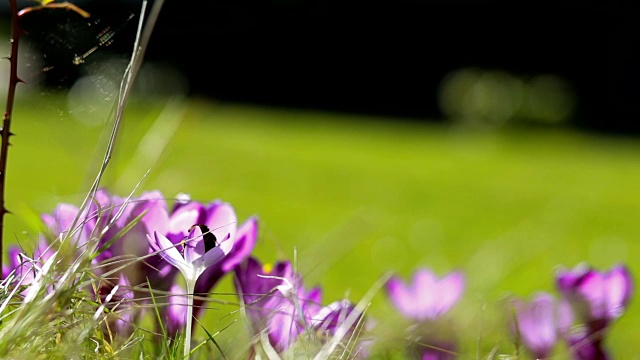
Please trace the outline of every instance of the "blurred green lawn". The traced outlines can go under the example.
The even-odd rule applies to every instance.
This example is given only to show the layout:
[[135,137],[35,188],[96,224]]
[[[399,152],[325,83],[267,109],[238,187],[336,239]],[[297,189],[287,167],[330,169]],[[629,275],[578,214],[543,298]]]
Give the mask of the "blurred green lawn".
[[[140,190],[160,189],[169,198],[183,191],[204,202],[220,198],[233,204],[241,220],[256,214],[260,219],[260,238],[254,254],[265,262],[291,258],[297,248],[298,267],[308,286],[323,285],[326,304],[347,294],[355,302],[389,269],[407,278],[417,266],[429,266],[440,275],[457,268],[465,272],[469,283],[463,300],[452,314],[460,326],[466,358],[474,356],[478,336],[484,356],[495,344],[504,352],[512,352],[501,318],[496,315],[503,298],[510,293],[525,297],[539,290],[554,291],[554,272],[557,266],[572,267],[583,260],[603,270],[619,262],[628,263],[635,275],[639,272],[640,216],[640,140],[589,135],[565,130],[534,130],[470,131],[446,125],[408,123],[381,118],[245,106],[190,99],[162,110],[163,104],[135,100],[128,106],[113,159],[102,184],[122,195],[131,191],[149,168]],[[7,206],[14,214],[7,217],[6,239],[26,243],[37,233],[39,213],[50,212],[58,201],[79,203],[94,177],[105,146],[105,129],[81,124],[56,104],[28,98],[15,105],[13,130],[16,134],[9,157]],[[633,301],[626,315],[615,324],[609,341],[616,357],[628,359],[637,355],[633,345],[640,342],[638,304]],[[370,315],[400,323],[382,293],[373,302]],[[207,315],[215,324],[228,310]],[[228,280],[218,290],[233,290]]]

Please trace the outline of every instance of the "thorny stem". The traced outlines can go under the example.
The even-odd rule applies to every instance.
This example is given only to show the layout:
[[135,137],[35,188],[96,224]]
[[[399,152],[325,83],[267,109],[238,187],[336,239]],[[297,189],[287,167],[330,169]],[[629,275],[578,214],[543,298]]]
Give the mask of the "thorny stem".
[[12,26],[11,35],[11,54],[9,58],[10,64],[10,78],[6,105],[2,127],[0,130],[0,135],[2,139],[0,147],[0,263],[3,263],[3,244],[4,222],[4,215],[10,212],[5,207],[5,195],[6,169],[8,153],[8,149],[10,144],[10,138],[13,134],[10,130],[11,121],[17,83],[22,82],[17,75],[18,55],[19,38],[21,31],[18,24],[18,13],[16,0],[9,0]]

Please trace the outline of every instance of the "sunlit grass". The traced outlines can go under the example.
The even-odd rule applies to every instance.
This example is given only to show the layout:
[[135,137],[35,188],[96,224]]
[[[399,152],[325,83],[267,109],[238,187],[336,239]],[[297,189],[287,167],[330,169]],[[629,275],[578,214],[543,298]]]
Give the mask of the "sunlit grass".
[[[150,168],[141,188],[160,190],[169,197],[183,191],[204,202],[219,198],[234,205],[240,222],[254,214],[260,218],[259,241],[254,253],[265,262],[292,258],[293,248],[298,248],[298,267],[308,285],[322,284],[328,302],[348,294],[356,302],[385,271],[392,270],[407,276],[417,265],[432,267],[438,274],[461,268],[469,279],[464,299],[452,312],[466,333],[460,333],[464,353],[474,355],[478,335],[482,338],[483,355],[498,344],[503,352],[511,352],[506,330],[495,312],[503,296],[511,292],[524,296],[539,290],[553,291],[553,276],[556,265],[571,267],[582,260],[604,269],[617,262],[627,262],[635,275],[638,271],[640,196],[635,189],[640,182],[640,143],[633,139],[601,137],[568,131],[522,129],[479,133],[445,126],[402,122],[390,119],[212,103],[192,99],[169,108],[169,116],[154,132],[161,142],[163,128],[177,127],[161,154],[157,148],[140,157],[141,165],[130,166],[140,141],[161,113],[164,104],[133,102],[127,110],[113,162],[106,175],[104,185],[119,193],[128,193]],[[58,201],[77,202],[86,193],[104,150],[104,130],[76,123],[66,110],[35,98],[16,105],[12,130],[17,133],[9,157],[7,206],[15,214],[7,218],[6,238],[26,244],[36,233],[39,213],[50,212]],[[640,322],[638,306],[633,301],[626,315],[615,324],[608,340],[617,358],[630,358],[640,337],[632,324]],[[375,297],[369,315],[396,319],[385,297]],[[215,329],[223,326],[219,319],[231,311],[223,307],[218,311],[209,311],[206,318]],[[216,290],[232,291],[229,280]],[[144,163],[158,154],[158,163]]]

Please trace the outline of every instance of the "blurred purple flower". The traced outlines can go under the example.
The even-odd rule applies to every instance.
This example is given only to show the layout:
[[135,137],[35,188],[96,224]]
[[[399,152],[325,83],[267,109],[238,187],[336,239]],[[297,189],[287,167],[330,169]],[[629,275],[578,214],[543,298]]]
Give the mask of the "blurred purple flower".
[[[41,253],[45,254],[47,247],[57,249],[60,245],[50,242],[54,239],[69,238],[77,254],[86,250],[86,245],[90,238],[96,238],[98,253],[93,260],[94,272],[99,274],[106,272],[110,265],[101,262],[118,257],[127,256],[133,259],[148,253],[148,244],[146,240],[146,234],[150,233],[149,229],[164,225],[168,221],[149,221],[154,213],[154,209],[158,203],[166,209],[161,192],[155,191],[143,193],[140,197],[127,200],[110,194],[107,190],[99,188],[87,209],[81,215],[78,208],[74,205],[62,203],[55,208],[52,214],[43,214],[42,219],[46,228],[38,246]],[[140,275],[141,272],[137,269],[126,274],[136,284],[144,280]],[[148,211],[139,222],[126,232],[122,231],[138,216],[142,215],[143,211]]]
[[107,279],[103,279],[98,283],[97,294],[94,293],[102,306],[99,310],[98,314],[105,309],[109,309],[106,321],[103,331],[112,333],[120,337],[125,338],[133,333],[135,323],[141,314],[140,308],[135,305],[134,300],[134,293],[129,281],[124,274],[120,274],[117,285]]
[[623,265],[613,266],[609,272],[601,272],[584,265],[580,265],[571,270],[559,270],[556,279],[558,289],[573,306],[576,313],[586,323],[598,328],[593,330],[601,330],[614,320],[621,316],[631,299],[633,288],[632,277],[627,267]]
[[[279,352],[286,350],[296,339],[302,330],[300,325],[295,319],[297,312],[293,303],[288,299],[292,286],[299,287],[299,279],[296,279],[290,263],[286,261],[277,263],[271,268],[264,266],[255,258],[249,257],[245,263],[236,268],[236,288],[245,305],[246,312],[256,335],[266,328],[271,345]],[[312,292],[317,304],[320,299],[321,294],[318,289]],[[306,302],[300,301],[300,307],[307,306]],[[303,293],[304,289],[298,289]]]
[[74,240],[74,245],[81,247],[87,242],[92,232],[92,225],[90,221],[83,223],[84,218],[80,217],[74,228],[72,228],[75,219],[78,215],[79,209],[73,205],[63,203],[60,204],[54,209],[53,214],[43,214],[41,217],[44,223],[47,228],[48,234],[55,238],[63,238],[68,237]]
[[321,340],[326,341],[336,336],[341,336],[340,342],[344,344],[355,341],[354,346],[348,345],[346,346],[351,352],[348,358],[353,359],[364,359],[368,358],[373,343],[373,339],[363,334],[371,329],[373,322],[368,320],[366,322],[363,313],[349,300],[343,299],[331,303],[319,309],[310,321],[311,328],[319,335]]
[[604,338],[611,322],[622,316],[631,299],[633,291],[633,282],[630,272],[626,266],[622,265],[613,266],[609,271],[601,272],[585,265],[581,264],[570,270],[560,270],[556,277],[556,285],[566,300],[570,303],[579,325],[578,332],[565,331],[564,335],[570,346],[574,359],[579,360],[598,360],[609,359],[604,346]]
[[582,329],[575,334],[568,335],[567,340],[573,360],[608,360],[610,358],[603,345],[602,340],[599,336],[595,337],[591,336]]
[[[311,327],[318,332],[325,334],[329,337],[335,335],[338,328],[344,324],[346,319],[356,310],[354,304],[347,300],[339,300],[319,309],[311,320]],[[355,320],[353,325],[355,325],[360,316],[358,316]]]
[[252,257],[240,266],[236,268],[236,287],[245,304],[246,313],[250,320],[256,335],[266,329],[270,343],[277,352],[282,352],[289,348],[304,331],[311,330],[328,338],[334,336],[341,326],[348,326],[344,333],[349,334],[361,320],[359,316],[351,325],[344,322],[356,308],[347,300],[337,301],[325,307],[321,306],[322,290],[317,287],[307,291],[304,287],[301,277],[293,271],[290,262],[278,262],[272,269],[262,266],[259,261]]
[[[20,247],[16,245],[9,246],[8,251],[8,263],[3,265],[3,269],[2,278],[5,279],[11,274],[13,274],[13,283],[20,286],[26,286],[30,285],[36,276],[37,270],[42,267],[47,260],[51,257],[54,252],[44,238],[39,241],[37,246],[33,251],[33,255],[30,257],[23,253]],[[22,295],[26,294],[23,290]]]
[[516,332],[516,326],[523,344],[536,359],[541,359],[548,358],[558,341],[561,331],[566,330],[570,323],[572,317],[571,310],[566,302],[558,302],[551,294],[540,292],[533,297],[528,303],[518,299],[514,300],[513,303],[517,324],[511,324],[512,331]]
[[[86,224],[94,227],[92,236],[99,236],[97,248],[99,252],[94,260],[94,271],[101,274],[119,267],[118,273],[124,273],[131,283],[136,285],[146,282],[147,264],[156,264],[160,261],[149,258],[142,262],[137,260],[149,253],[149,245],[147,239],[147,233],[164,229],[168,221],[166,202],[162,194],[158,191],[143,192],[142,196],[125,199],[111,194],[104,189],[99,189],[96,194],[95,198],[90,208],[90,217]],[[140,216],[139,222],[132,223]]]
[[125,275],[121,275],[118,284],[119,287],[111,301],[115,305],[111,308],[116,311],[118,317],[115,321],[115,329],[118,336],[123,337],[128,337],[133,332],[135,323],[141,314],[139,310],[133,302],[134,298],[134,293],[128,280]]
[[438,341],[434,343],[431,341],[429,342],[433,344],[426,345],[422,344],[416,344],[416,350],[419,355],[419,359],[424,360],[453,360],[457,358],[456,348],[455,344],[443,341]]
[[390,278],[386,285],[387,294],[398,311],[408,318],[418,321],[434,320],[450,310],[460,298],[463,292],[465,284],[465,280],[463,274],[459,272],[452,272],[439,279],[428,269],[423,268],[416,271],[411,284],[405,284],[399,277],[395,276]]

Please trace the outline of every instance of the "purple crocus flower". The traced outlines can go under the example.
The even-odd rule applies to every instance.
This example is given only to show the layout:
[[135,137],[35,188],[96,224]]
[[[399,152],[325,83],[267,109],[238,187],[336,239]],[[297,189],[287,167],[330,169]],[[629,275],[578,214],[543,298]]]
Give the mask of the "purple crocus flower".
[[386,285],[387,294],[398,311],[406,317],[418,321],[423,321],[434,320],[450,310],[460,298],[463,292],[465,283],[463,274],[457,271],[450,273],[439,279],[428,269],[423,268],[416,271],[412,283],[407,284],[398,277],[394,276],[390,278]]
[[14,284],[23,286],[30,285],[35,278],[38,267],[42,267],[46,260],[50,258],[54,252],[50,247],[43,237],[33,251],[33,255],[29,258],[25,256],[20,247],[16,245],[10,246],[8,249],[8,264],[3,264],[3,279],[6,279],[12,272],[14,277]]
[[397,276],[392,276],[386,284],[386,293],[395,307],[402,315],[418,323],[409,329],[409,337],[414,340],[407,346],[407,351],[411,356],[426,360],[447,360],[456,358],[456,346],[452,338],[447,338],[441,331],[434,331],[434,324],[456,304],[464,291],[465,281],[464,275],[458,271],[452,272],[439,279],[430,269],[420,268],[415,273],[411,282],[407,284]]
[[[154,231],[152,235],[148,235],[148,240],[151,248],[170,264],[177,268],[185,277],[188,283],[195,282],[205,269],[219,261],[230,252],[234,245],[237,220],[233,208],[228,203],[215,202],[206,207],[194,202],[179,208],[176,214],[171,215],[171,226],[166,237],[162,232]],[[188,230],[188,235],[177,242],[176,240],[184,233],[182,229]],[[176,227],[179,231],[173,231]],[[192,203],[193,207],[188,208]]]
[[361,337],[362,333],[356,334],[356,331],[366,331],[370,329],[372,325],[371,321],[366,320],[361,310],[356,307],[350,300],[342,299],[331,303],[319,309],[310,321],[311,328],[319,336],[322,341],[328,341],[336,336],[340,336],[340,342],[344,344],[356,340],[356,344],[346,346],[352,350],[349,358],[356,359],[367,359],[373,342],[372,338],[365,338]]
[[[47,239],[68,237],[78,253],[85,251],[85,247],[90,238],[97,238],[98,255],[93,259],[94,272],[102,274],[113,268],[122,266],[122,262],[112,266],[108,265],[109,260],[126,256],[133,259],[147,254],[149,247],[145,236],[153,230],[165,227],[167,222],[154,216],[156,208],[163,208],[166,215],[166,205],[160,192],[156,191],[142,193],[140,197],[127,200],[110,194],[106,189],[99,189],[87,209],[81,215],[79,210],[76,206],[69,204],[59,204],[52,213],[42,215],[42,220],[46,227],[45,232],[46,236],[42,236],[40,247],[43,252],[48,245]],[[138,268],[129,271],[125,270],[129,279],[136,284],[145,281]],[[148,212],[133,227],[123,234],[123,230],[138,216],[144,211]],[[116,235],[122,236],[115,240]],[[56,249],[59,245],[53,244]]]
[[[318,304],[321,296],[321,291],[317,289],[312,290],[309,296],[304,297],[304,289],[301,289],[300,279],[296,277],[289,262],[277,262],[273,268],[264,267],[257,259],[250,257],[247,261],[236,269],[236,288],[238,293],[242,298],[246,307],[246,311],[256,335],[266,328],[271,345],[279,352],[286,350],[296,339],[300,332],[304,330],[304,324],[299,324],[296,318],[299,314],[295,306],[303,307],[303,313],[308,305],[311,310],[315,310],[313,303]],[[294,286],[298,292],[298,304],[294,304],[289,298]],[[305,300],[312,300],[309,304]]]
[[257,218],[253,217],[249,219],[238,228],[234,245],[230,252],[220,261],[207,268],[201,275],[197,281],[194,290],[195,295],[199,296],[200,298],[194,298],[195,317],[200,317],[204,309],[204,301],[200,297],[206,297],[224,275],[234,270],[241,263],[249,257],[256,243],[258,232],[258,222]]
[[[311,320],[311,327],[319,333],[325,334],[329,337],[335,335],[337,330],[354,311],[356,311],[354,304],[347,300],[339,300],[319,309],[315,314]],[[361,313],[352,324],[355,326],[361,316]],[[349,328],[353,331],[354,326]]]
[[571,312],[566,302],[558,302],[551,294],[540,292],[533,297],[529,303],[518,299],[513,301],[516,324],[512,324],[512,330],[516,331],[516,326],[522,342],[529,352],[537,359],[541,359],[548,358],[558,341],[560,333],[563,329],[566,329],[571,321]]
[[[248,220],[242,225],[238,229],[234,246],[230,252],[220,261],[207,268],[200,276],[196,282],[194,293],[195,297],[193,302],[194,316],[197,318],[201,317],[205,309],[204,306],[205,300],[203,299],[224,275],[233,270],[237,265],[248,257],[253,249],[257,238],[257,219],[254,217]],[[186,308],[187,304],[185,295],[186,291],[183,287],[177,284],[173,284],[169,292],[173,294],[181,294],[178,296],[169,296],[169,305],[162,309],[165,329],[167,330],[167,334],[172,337],[180,330],[184,328],[185,324]]]
[[[301,334],[308,330],[322,336],[320,340],[328,339],[336,335],[339,329],[345,327],[342,332],[343,339],[347,339],[361,321],[361,313],[354,319],[351,315],[356,309],[348,300],[337,301],[326,306],[321,306],[322,294],[321,288],[317,287],[307,291],[303,285],[301,276],[293,271],[289,261],[277,262],[273,268],[263,266],[257,259],[250,257],[241,265],[235,269],[236,277],[236,288],[245,305],[245,309],[253,327],[254,333],[258,334],[266,330],[270,344],[276,351],[280,353],[288,349],[298,338]],[[347,323],[348,318],[352,323]]]
[[631,275],[627,267],[623,265],[613,266],[609,272],[601,272],[581,264],[571,270],[560,270],[557,275],[556,282],[558,289],[573,306],[576,313],[583,321],[595,330],[602,330],[612,321],[620,317],[631,299],[633,288]]
[[605,272],[600,272],[581,263],[572,270],[559,270],[556,279],[556,285],[567,301],[571,304],[573,311],[581,325],[577,334],[566,331],[564,335],[569,343],[574,359],[579,360],[604,360],[609,358],[605,349],[603,340],[610,323],[621,316],[629,303],[633,292],[633,285],[631,275],[627,267],[623,265],[618,265]]
[[[95,226],[93,230],[94,236],[99,236],[98,247],[99,254],[94,260],[94,270],[98,273],[104,273],[117,268],[119,273],[124,273],[131,283],[136,285],[146,282],[146,263],[153,264],[155,259],[145,259],[145,262],[136,261],[149,253],[149,245],[147,241],[147,233],[165,230],[168,218],[165,201],[162,194],[158,191],[144,192],[141,196],[127,200],[110,194],[105,189],[100,189],[97,193],[90,209],[90,225]],[[131,225],[137,217],[141,217],[134,225],[125,232],[123,230]]]
[[[183,274],[186,282],[186,313],[184,350],[183,355],[188,359],[191,347],[191,338],[193,315],[193,295],[196,282],[200,276],[206,269],[222,259],[231,251],[236,240],[236,229],[237,221],[234,209],[229,204],[216,201],[206,206],[193,202],[182,205],[170,216],[170,226],[167,235],[154,230],[153,235],[147,235],[151,249]],[[189,232],[187,236],[179,238],[185,230]]]
[[[156,231],[167,233],[170,224],[166,201],[159,191],[144,192],[138,197],[122,198],[112,194],[105,189],[99,189],[84,214],[79,214],[78,208],[69,204],[61,204],[57,206],[52,215],[46,214],[42,216],[50,238],[65,237],[68,232],[78,253],[85,250],[85,246],[91,237],[97,239],[96,250],[97,254],[92,261],[94,273],[110,278],[123,276],[133,285],[145,284],[149,278],[154,289],[164,289],[170,285],[170,275],[165,271],[163,281],[158,281],[158,271],[148,272],[148,266],[163,268],[172,267],[158,256],[153,256],[142,261],[138,260],[150,252],[146,235]],[[44,236],[39,247],[43,253],[47,243]],[[72,229],[76,216],[79,220]],[[141,217],[135,224],[131,225],[137,217]]]
[[567,335],[566,338],[573,360],[607,360],[611,358],[602,344],[602,339],[598,336],[594,337],[589,335],[584,329],[580,329],[577,333]]

